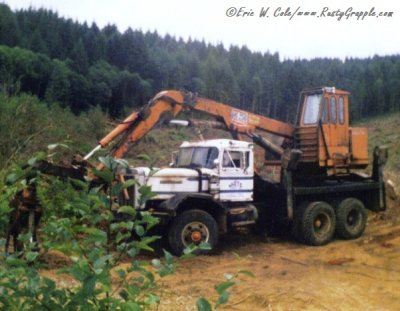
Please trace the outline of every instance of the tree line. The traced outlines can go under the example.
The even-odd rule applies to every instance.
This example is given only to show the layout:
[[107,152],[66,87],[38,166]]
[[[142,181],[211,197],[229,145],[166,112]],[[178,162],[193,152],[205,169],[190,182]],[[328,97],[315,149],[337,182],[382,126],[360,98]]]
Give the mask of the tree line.
[[61,17],[54,11],[43,9],[23,9],[13,12],[6,4],[0,4],[0,89],[4,94],[12,95],[24,92],[33,94],[49,103],[56,102],[78,114],[98,105],[112,117],[120,117],[144,104],[159,91],[165,89],[186,89],[207,97],[258,113],[287,121],[293,120],[299,92],[305,87],[326,86],[335,86],[351,92],[351,117],[355,119],[385,113],[400,111],[400,55],[386,56],[376,56],[364,59],[348,58],[344,60],[328,58],[281,60],[278,53],[266,53],[252,52],[246,47],[215,45],[192,39],[186,41],[167,35],[161,36],[156,32],[143,32],[129,28],[121,33],[115,25],[108,25],[101,29],[94,23],[89,25]]

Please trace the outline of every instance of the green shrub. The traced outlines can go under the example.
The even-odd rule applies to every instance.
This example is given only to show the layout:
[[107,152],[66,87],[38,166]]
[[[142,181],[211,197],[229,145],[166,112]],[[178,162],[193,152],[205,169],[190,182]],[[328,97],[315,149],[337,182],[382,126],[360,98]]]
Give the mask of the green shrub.
[[[145,212],[141,213],[129,206],[118,206],[112,198],[125,188],[131,185],[134,181],[114,184],[116,172],[119,166],[126,165],[124,161],[117,161],[110,158],[102,158],[105,169],[98,171],[94,170],[94,174],[102,181],[98,187],[89,189],[88,182],[73,180],[65,182],[55,179],[44,178],[38,174],[34,181],[40,191],[45,207],[60,206],[54,209],[46,209],[47,219],[43,226],[43,247],[47,250],[59,250],[72,258],[72,265],[59,271],[73,277],[78,285],[71,288],[62,288],[53,281],[40,275],[37,270],[40,264],[37,259],[39,255],[30,239],[30,232],[20,237],[25,249],[6,258],[1,257],[0,274],[0,308],[10,310],[142,310],[159,303],[156,275],[163,276],[173,272],[172,256],[165,251],[164,261],[153,260],[153,269],[135,258],[143,250],[152,250],[150,244],[158,238],[146,234],[157,223],[157,219]],[[7,199],[27,182],[27,171],[20,169],[20,175],[15,168],[8,178],[12,183],[4,188],[1,199]],[[151,189],[147,187],[142,189],[142,203],[153,196]],[[127,257],[131,258],[131,265],[125,269],[119,266],[122,259]],[[2,208],[6,205],[1,205],[1,219],[8,215],[9,210]],[[115,213],[124,215],[123,220],[115,221]],[[52,193],[56,193],[56,198],[49,199]],[[58,194],[60,189],[66,190],[64,194]],[[132,239],[131,232],[135,232],[136,239]],[[35,161],[30,159],[29,163],[33,165]],[[113,270],[117,273],[111,279]],[[77,185],[81,190],[76,190]]]
[[45,149],[47,145],[56,142],[60,142],[67,143],[71,148],[65,149],[60,155],[60,159],[69,161],[76,152],[87,152],[102,138],[106,130],[106,115],[102,112],[100,108],[93,108],[83,113],[79,116],[75,115],[67,109],[61,107],[57,104],[48,105],[40,101],[34,96],[24,94],[12,97],[0,95],[0,143],[0,170],[9,167],[12,163],[26,161],[32,154]]

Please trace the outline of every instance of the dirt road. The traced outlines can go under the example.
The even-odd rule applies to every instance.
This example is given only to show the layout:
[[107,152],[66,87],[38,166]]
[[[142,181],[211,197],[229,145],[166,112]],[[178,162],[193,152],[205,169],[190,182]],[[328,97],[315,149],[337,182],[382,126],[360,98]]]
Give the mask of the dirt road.
[[[369,222],[366,232],[361,238],[351,241],[335,241],[324,247],[310,247],[295,243],[291,239],[286,241],[281,239],[271,240],[250,235],[238,235],[222,241],[220,254],[212,256],[200,256],[186,261],[180,262],[177,273],[165,279],[165,290],[161,305],[158,310],[195,310],[195,300],[203,295],[214,302],[217,297],[213,286],[224,279],[224,273],[234,273],[242,269],[252,271],[256,277],[241,276],[236,286],[232,288],[230,300],[223,310],[400,310],[400,208],[392,203],[389,210],[382,214],[369,214]],[[239,261],[233,252],[240,256]]]
[[[228,303],[220,309],[225,310],[334,310],[400,310],[400,204],[390,201],[388,210],[380,214],[369,213],[367,230],[361,238],[351,241],[336,240],[328,245],[320,247],[311,247],[298,244],[290,238],[269,239],[249,234],[238,234],[224,238],[220,244],[220,253],[212,256],[200,256],[185,260],[176,260],[177,270],[175,274],[161,279],[161,304],[154,310],[165,311],[197,310],[195,306],[197,298],[203,296],[214,303],[217,298],[214,286],[224,280],[224,273],[234,274],[240,270],[247,270],[255,274],[254,278],[244,275],[240,276],[236,285],[230,289],[231,295]],[[53,279],[65,286],[70,286],[75,283],[67,277],[56,274],[57,268],[66,265],[65,257],[57,257],[53,254],[50,265],[55,269],[45,269],[42,274]],[[144,256],[145,261],[153,258]]]

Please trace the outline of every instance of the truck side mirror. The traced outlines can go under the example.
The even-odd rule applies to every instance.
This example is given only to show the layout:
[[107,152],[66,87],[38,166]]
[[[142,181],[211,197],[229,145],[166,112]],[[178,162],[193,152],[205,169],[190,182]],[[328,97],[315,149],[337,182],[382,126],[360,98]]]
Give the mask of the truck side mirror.
[[213,162],[213,168],[215,168],[219,167],[220,163],[219,159],[214,159]]

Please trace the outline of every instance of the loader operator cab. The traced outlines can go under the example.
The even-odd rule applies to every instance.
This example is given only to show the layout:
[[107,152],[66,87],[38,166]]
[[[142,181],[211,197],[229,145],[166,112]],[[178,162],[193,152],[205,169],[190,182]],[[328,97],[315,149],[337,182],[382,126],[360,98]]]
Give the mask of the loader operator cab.
[[295,147],[302,151],[300,163],[306,167],[322,170],[330,169],[335,175],[338,171],[349,172],[350,168],[362,168],[366,166],[368,162],[367,143],[367,136],[366,129],[362,128],[353,128],[349,127],[348,92],[330,87],[322,87],[324,88],[306,89],[301,93],[297,117],[295,135]]
[[342,91],[336,91],[335,88],[324,88],[321,93],[317,93],[304,91],[302,94],[302,100],[303,106],[301,110],[302,115],[300,117],[300,125],[305,126],[315,125],[316,123],[342,125],[348,127],[348,114],[347,103],[348,105],[347,97],[349,93]]

